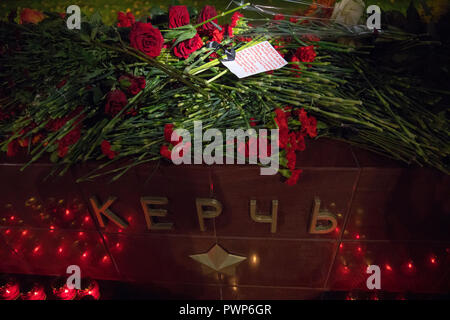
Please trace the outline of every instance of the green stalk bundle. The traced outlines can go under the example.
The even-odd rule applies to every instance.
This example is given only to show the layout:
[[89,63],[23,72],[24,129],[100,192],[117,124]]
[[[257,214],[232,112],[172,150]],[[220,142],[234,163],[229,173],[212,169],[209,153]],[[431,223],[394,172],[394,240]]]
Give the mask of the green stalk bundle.
[[[209,61],[214,50],[205,47],[195,52],[186,60],[175,59],[168,47],[158,58],[151,58],[129,46],[126,29],[106,26],[95,16],[89,21],[83,23],[81,31],[66,29],[64,19],[48,13],[49,17],[37,25],[23,25],[7,22],[0,22],[0,79],[1,87],[0,98],[1,112],[10,116],[0,121],[0,148],[5,151],[14,140],[26,141],[29,164],[48,154],[62,174],[73,164],[89,160],[105,160],[103,164],[86,178],[93,178],[101,174],[114,173],[116,179],[135,165],[161,158],[159,149],[164,142],[164,125],[171,123],[177,128],[192,130],[194,121],[202,120],[204,129],[250,128],[250,121],[256,121],[258,128],[275,128],[274,109],[289,106],[303,109],[317,118],[319,136],[340,140],[409,163],[432,166],[448,174],[449,140],[449,122],[445,114],[433,112],[433,107],[447,92],[436,93],[423,87],[420,81],[407,75],[392,74],[373,60],[370,54],[377,45],[369,42],[357,48],[336,42],[338,37],[357,39],[373,37],[368,33],[361,33],[335,24],[318,22],[302,23],[244,20],[258,25],[252,28],[243,22],[237,32],[240,37],[252,38],[250,42],[223,39],[222,45],[232,45],[237,51],[268,39],[272,44],[283,43],[281,51],[287,54],[302,46],[314,45],[317,56],[314,62],[294,62],[270,74],[264,73],[241,79],[237,78],[216,59]],[[121,74],[131,74],[146,77],[146,87],[129,100],[127,104],[114,118],[103,115],[107,93],[120,86],[117,80]],[[57,142],[66,136],[82,120],[82,135],[63,158],[58,157]],[[387,33],[380,38],[385,42],[416,44],[421,42],[413,36],[396,31]],[[99,150],[103,140],[109,141],[118,155],[111,161]],[[50,132],[46,128],[50,121],[66,117],[71,118],[59,130]],[[105,171],[108,166],[125,158],[128,162],[111,170]],[[309,42],[303,36],[312,34],[321,37],[320,41]],[[289,128],[300,128],[300,121],[291,118]],[[38,141],[33,141],[41,132],[46,132]],[[57,86],[64,79],[65,85]],[[132,110],[138,111],[129,117]]]

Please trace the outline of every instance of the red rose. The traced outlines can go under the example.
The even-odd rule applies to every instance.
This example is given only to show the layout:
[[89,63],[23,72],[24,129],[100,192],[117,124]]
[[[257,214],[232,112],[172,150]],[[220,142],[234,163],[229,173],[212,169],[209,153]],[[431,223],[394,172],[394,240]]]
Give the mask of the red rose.
[[127,12],[126,14],[123,12],[118,12],[117,15],[117,19],[118,21],[117,26],[120,27],[130,27],[135,23],[135,19],[134,15],[130,12]]
[[231,18],[231,25],[230,23],[231,28],[235,28],[237,25],[237,24],[241,17],[244,17],[244,15],[238,12],[235,12]]
[[297,170],[292,170],[291,176],[286,182],[286,184],[290,186],[295,186],[293,185],[297,184],[298,180],[300,176],[303,171],[304,170],[299,169]]
[[169,27],[170,29],[180,27],[186,25],[190,23],[190,20],[189,13],[186,6],[182,5],[178,5],[180,6],[174,6],[170,7],[169,12]]
[[105,113],[113,117],[117,115],[128,103],[125,93],[124,93],[120,90],[116,90],[109,92],[107,96],[107,101],[105,107]]
[[112,150],[111,149],[111,145],[107,140],[103,140],[101,144],[101,149],[103,154],[105,155],[110,159],[114,159],[114,158],[118,153]]
[[176,57],[188,59],[187,58],[191,55],[190,54],[201,48],[204,44],[201,38],[197,33],[192,39],[190,39],[180,42],[174,49],[174,53]]
[[[217,13],[215,7],[213,6],[206,5],[199,14],[197,23],[199,24],[217,16]],[[209,22],[199,27],[199,32],[202,34],[207,35],[211,35],[214,30],[217,29],[215,25],[213,23]],[[217,25],[219,20],[215,19],[211,22],[213,22]]]
[[130,75],[124,75],[119,78],[119,82],[124,85],[127,89],[128,93],[134,96],[144,89],[146,85],[146,81],[144,77],[137,77]]
[[160,31],[152,26],[151,23],[147,23],[137,22],[132,27],[129,35],[130,41],[131,46],[136,49],[144,53],[148,56],[154,58],[160,55],[163,46],[164,40]]
[[314,62],[315,59],[317,55],[314,49],[314,46],[311,45],[311,46],[302,47],[298,48],[295,54],[296,57],[302,62]]

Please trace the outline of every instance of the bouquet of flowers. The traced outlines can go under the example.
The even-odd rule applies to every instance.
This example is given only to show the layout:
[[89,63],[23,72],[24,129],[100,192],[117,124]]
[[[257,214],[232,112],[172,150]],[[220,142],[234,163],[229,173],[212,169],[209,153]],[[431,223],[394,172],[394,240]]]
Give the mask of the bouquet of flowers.
[[[118,12],[116,26],[105,26],[98,14],[83,18],[80,30],[67,28],[65,14],[41,13],[27,8],[21,12],[19,24],[14,14],[0,24],[0,148],[11,157],[25,152],[30,160],[23,168],[47,154],[55,165],[55,173],[63,174],[73,164],[89,160],[103,160],[98,168],[82,179],[93,178],[101,174],[113,174],[115,180],[134,166],[159,159],[171,158],[171,151],[182,139],[172,141],[172,133],[177,127],[193,131],[195,121],[202,121],[203,129],[254,128],[279,129],[279,140],[270,142],[279,145],[280,172],[291,186],[295,184],[302,173],[295,164],[298,153],[305,150],[309,140],[326,137],[344,141],[405,162],[432,166],[448,174],[449,138],[449,121],[445,112],[436,112],[436,106],[448,92],[426,89],[418,77],[381,67],[372,54],[380,43],[395,46],[395,50],[407,50],[425,44],[421,37],[393,29],[373,33],[364,26],[350,27],[330,16],[343,16],[333,11],[334,1],[313,1],[310,7],[296,14],[284,15],[272,7],[244,4],[218,14],[213,6],[206,6],[200,10],[174,5],[166,12],[159,9],[139,19],[130,12]],[[267,40],[288,63],[282,68],[242,78],[236,77],[223,63],[227,58]],[[250,147],[258,140],[251,138],[237,148],[236,152],[248,156]],[[246,12],[258,12],[262,17],[248,18]]]

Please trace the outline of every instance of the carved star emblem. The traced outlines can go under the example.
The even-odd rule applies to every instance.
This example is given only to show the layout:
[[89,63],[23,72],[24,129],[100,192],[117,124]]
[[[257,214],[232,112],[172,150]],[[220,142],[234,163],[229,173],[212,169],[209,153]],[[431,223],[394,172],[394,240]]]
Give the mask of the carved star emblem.
[[246,257],[230,254],[226,251],[220,246],[216,244],[207,252],[202,254],[190,255],[190,259],[191,258],[205,266],[215,271],[221,272],[232,275],[235,273],[235,269],[238,264],[243,261],[247,259]]

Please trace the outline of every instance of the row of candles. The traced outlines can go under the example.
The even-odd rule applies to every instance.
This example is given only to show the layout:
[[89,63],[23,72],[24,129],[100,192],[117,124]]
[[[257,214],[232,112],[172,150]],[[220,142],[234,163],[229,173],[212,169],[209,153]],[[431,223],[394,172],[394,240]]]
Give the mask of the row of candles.
[[71,288],[66,284],[66,280],[63,278],[57,278],[52,282],[50,290],[46,290],[46,288],[42,283],[34,282],[22,284],[13,277],[5,277],[0,280],[0,300],[15,300],[19,299],[24,300],[45,300],[49,299],[64,300],[100,300],[100,289],[97,281],[90,279],[84,279],[81,281],[81,289]]

